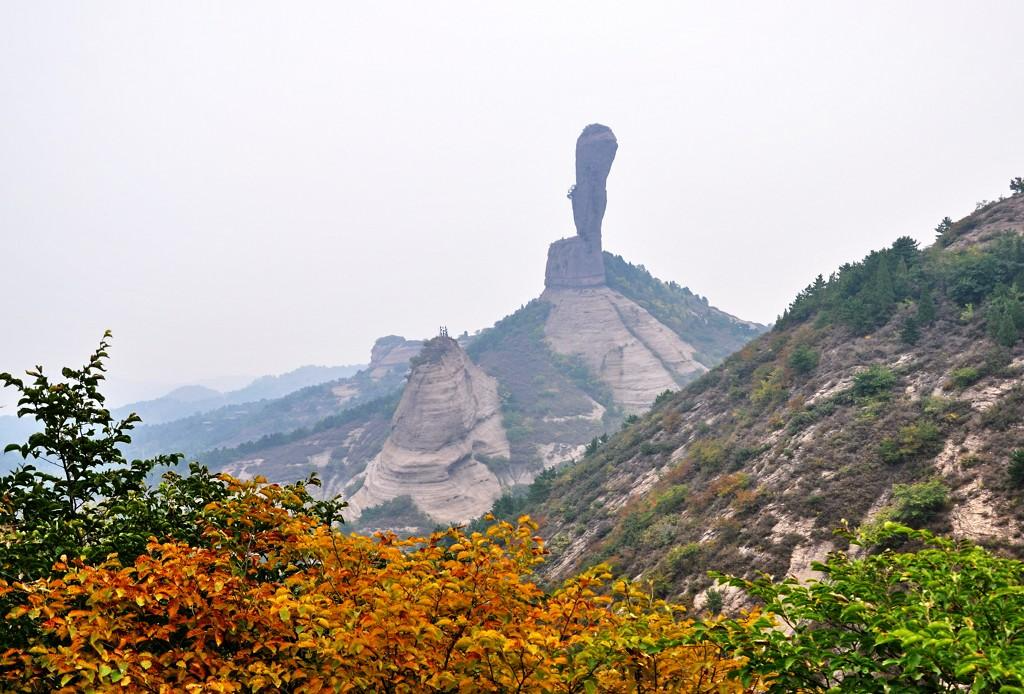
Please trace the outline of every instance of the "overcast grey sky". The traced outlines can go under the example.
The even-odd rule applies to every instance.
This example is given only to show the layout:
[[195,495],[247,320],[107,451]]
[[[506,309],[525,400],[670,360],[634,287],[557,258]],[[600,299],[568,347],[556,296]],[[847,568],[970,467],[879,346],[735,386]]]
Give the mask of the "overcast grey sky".
[[364,362],[376,336],[428,336],[443,322],[454,332],[484,328],[541,292],[547,244],[574,231],[566,190],[573,180],[573,142],[584,125],[597,121],[613,127],[620,145],[610,182],[604,247],[710,298],[711,303],[744,318],[769,322],[810,279],[907,233],[927,242],[941,216],[963,217],[977,201],[1006,193],[1009,177],[1024,174],[1024,54],[1020,40],[1024,2],[545,3],[413,2],[60,2],[0,0],[0,371],[81,363],[107,327],[115,332],[110,390],[115,401],[156,394],[164,387],[279,372],[308,363]]

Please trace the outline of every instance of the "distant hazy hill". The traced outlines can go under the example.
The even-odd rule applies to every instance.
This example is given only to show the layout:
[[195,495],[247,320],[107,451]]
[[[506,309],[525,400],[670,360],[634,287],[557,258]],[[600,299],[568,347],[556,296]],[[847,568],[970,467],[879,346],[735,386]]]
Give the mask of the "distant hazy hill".
[[[195,418],[156,434],[146,428],[150,426],[178,420],[232,405],[240,405],[238,409],[213,418],[218,419],[224,416],[236,420],[248,411],[266,409],[272,413],[275,406],[263,407],[258,401],[277,399],[307,387],[352,376],[362,369],[363,365],[336,366],[332,367],[309,365],[278,375],[269,375],[258,378],[244,388],[224,393],[199,385],[182,386],[159,398],[127,404],[112,411],[114,417],[123,418],[133,411],[141,416],[144,423],[137,432],[136,445],[129,451],[137,456],[182,450],[193,452],[206,449],[189,446],[180,449],[181,444],[189,442],[190,432],[204,429],[203,418]],[[11,415],[0,416],[0,451],[9,443],[23,443],[35,430],[34,421],[19,419],[13,415],[14,407]],[[0,470],[8,469],[22,461],[20,456],[0,454]],[[147,439],[152,440],[153,446],[144,445]]]
[[306,387],[351,376],[366,365],[328,366],[307,365],[283,374],[262,376],[243,388],[223,393],[213,389],[198,385],[182,386],[159,398],[127,404],[114,410],[113,415],[123,417],[132,412],[137,413],[147,425],[154,425],[227,406],[269,399],[279,398]]
[[496,509],[508,514],[529,513],[540,520],[553,558],[546,566],[554,579],[589,564],[608,560],[622,575],[649,577],[659,592],[703,603],[710,569],[742,574],[807,575],[810,563],[845,544],[832,531],[845,520],[854,526],[890,519],[962,537],[1024,555],[1024,197],[1019,195],[986,206],[960,222],[940,224],[938,242],[923,251],[907,236],[826,278],[820,276],[799,294],[775,327],[678,392],[660,399],[651,411],[605,441],[594,441],[580,461],[540,478],[523,497],[503,499]]
[[[359,367],[305,367],[279,377],[263,377],[246,388],[221,396],[231,403],[181,418],[150,425],[143,413],[143,423],[132,435],[133,441],[127,452],[132,457],[145,457],[168,452],[182,452],[189,456],[259,440],[278,440],[272,437],[314,425],[324,419],[392,393],[401,387],[408,369],[409,359],[419,351],[420,343],[390,335],[377,341],[371,354],[371,364],[351,375],[320,382],[321,377],[340,372],[350,372]],[[310,379],[316,384],[293,390],[292,386]],[[273,397],[269,393],[287,391],[285,396]],[[253,399],[261,394],[269,395],[261,399]]]

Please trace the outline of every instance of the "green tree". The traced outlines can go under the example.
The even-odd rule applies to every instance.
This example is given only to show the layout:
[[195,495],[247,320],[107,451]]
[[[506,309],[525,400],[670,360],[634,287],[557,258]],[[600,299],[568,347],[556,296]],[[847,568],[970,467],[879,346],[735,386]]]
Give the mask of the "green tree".
[[793,349],[788,360],[789,367],[795,372],[799,374],[805,374],[810,372],[817,368],[820,357],[819,353],[808,345],[804,344],[799,344]]
[[[147,483],[154,468],[179,464],[182,454],[161,455],[151,459],[126,461],[119,447],[131,443],[129,433],[140,419],[135,413],[119,421],[112,418],[100,389],[111,336],[108,330],[84,367],[61,369],[62,380],[53,381],[40,366],[27,372],[28,381],[0,372],[0,385],[19,391],[17,416],[35,418],[41,430],[23,444],[8,444],[4,452],[18,452],[27,463],[0,478],[0,577],[12,583],[48,577],[57,561],[100,562],[113,553],[126,565],[144,552],[151,537],[180,540],[197,547],[206,543],[197,521],[209,503],[227,499],[231,494],[220,478],[198,463],[190,463],[188,476],[168,471],[155,489]],[[330,524],[339,520],[344,503],[338,500],[314,501],[305,486],[320,484],[314,476],[289,488],[294,507]],[[0,620],[0,644],[24,643],[27,633],[26,620]],[[6,614],[16,595],[12,593],[0,596],[0,614]],[[225,538],[237,531],[225,528]]]
[[[701,631],[737,657],[746,659],[739,676],[746,681],[765,675],[770,681],[769,692],[1020,692],[1024,688],[1024,564],[967,543],[956,543],[888,522],[874,535],[846,536],[854,543],[875,551],[855,560],[843,552],[833,553],[825,563],[813,565],[824,577],[802,584],[791,578],[777,583],[768,576],[752,580],[716,575],[720,580],[740,588],[763,604],[766,615],[753,627],[733,620],[705,626]],[[920,546],[916,551],[877,550],[895,544]]]
[[1015,195],[1020,194],[1024,194],[1024,177],[1016,177],[1010,180],[1010,189]]
[[895,302],[896,297],[893,280],[893,272],[889,255],[888,253],[882,253],[880,257],[873,281],[872,290],[873,298],[879,308],[888,309]]
[[912,345],[917,343],[920,338],[920,329],[919,322],[916,316],[907,316],[904,320],[900,332],[901,340],[906,343]]
[[1008,473],[1011,481],[1014,485],[1019,486],[1024,485],[1024,450],[1017,449],[1011,452],[1010,463],[1008,469]]
[[920,325],[929,325],[934,322],[936,315],[936,307],[931,289],[926,286],[921,289],[920,296],[917,305],[917,319]]
[[182,455],[167,455],[148,460],[126,461],[118,446],[130,443],[129,432],[140,419],[134,413],[119,422],[112,417],[98,388],[104,377],[109,331],[83,368],[62,370],[63,381],[52,381],[40,366],[27,372],[29,382],[0,372],[0,385],[19,391],[17,416],[35,418],[42,429],[23,444],[6,445],[5,452],[16,452],[31,462],[0,478],[0,526],[9,541],[0,544],[0,570],[4,575],[18,580],[42,577],[61,555],[99,559],[114,551],[134,556],[143,551],[152,523],[146,497],[148,491],[147,476],[156,466],[180,463]]
[[949,489],[941,480],[933,479],[921,483],[906,485],[898,484],[893,487],[893,495],[895,502],[892,519],[898,522],[916,526],[926,523],[938,512],[945,508],[948,502]]
[[875,364],[855,374],[852,389],[853,395],[862,398],[876,397],[885,395],[894,388],[897,382],[897,377],[888,367]]
[[995,288],[986,307],[985,316],[989,334],[997,342],[1006,347],[1012,347],[1018,340],[1024,330],[1024,298],[1018,289],[1004,285],[1000,285]]

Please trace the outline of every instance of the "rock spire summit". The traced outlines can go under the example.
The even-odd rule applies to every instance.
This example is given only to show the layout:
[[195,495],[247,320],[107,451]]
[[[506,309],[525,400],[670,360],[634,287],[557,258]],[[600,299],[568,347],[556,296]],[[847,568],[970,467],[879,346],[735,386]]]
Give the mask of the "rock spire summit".
[[592,123],[584,129],[576,142],[576,182],[569,192],[577,236],[554,242],[549,248],[545,280],[545,287],[588,287],[605,285],[605,278],[601,239],[601,225],[607,202],[606,181],[617,150],[617,140],[609,127]]

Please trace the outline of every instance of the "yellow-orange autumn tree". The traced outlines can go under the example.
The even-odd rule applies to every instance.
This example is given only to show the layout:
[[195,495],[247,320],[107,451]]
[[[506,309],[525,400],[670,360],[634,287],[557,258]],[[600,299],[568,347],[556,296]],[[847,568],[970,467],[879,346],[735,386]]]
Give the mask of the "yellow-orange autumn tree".
[[301,511],[302,486],[286,487],[224,478],[232,493],[227,499],[210,504],[202,514],[203,540],[199,547],[177,542],[153,542],[130,566],[112,557],[98,566],[71,561],[58,565],[52,577],[28,583],[0,581],[0,593],[19,605],[5,618],[21,622],[30,636],[28,645],[0,653],[0,688],[15,691],[62,692],[96,691],[193,692],[537,692],[749,692],[727,675],[739,664],[697,638],[681,607],[653,599],[631,583],[613,579],[603,567],[594,567],[546,594],[531,578],[545,551],[533,523],[522,517],[516,525],[496,521],[483,534],[454,529],[425,538],[367,537],[345,534]]

